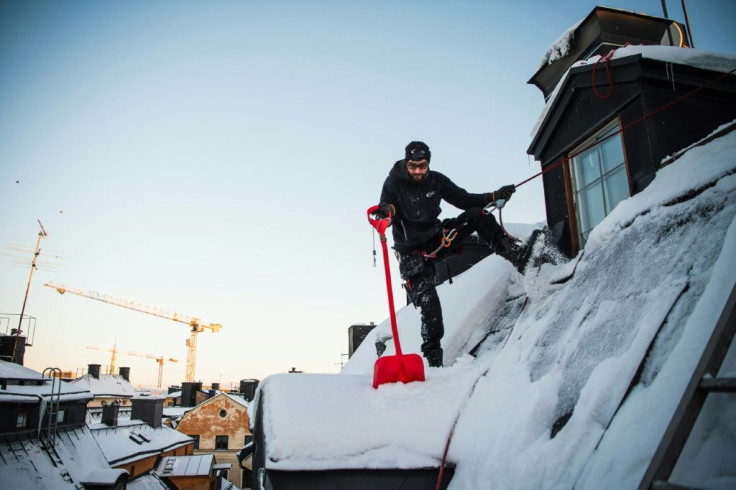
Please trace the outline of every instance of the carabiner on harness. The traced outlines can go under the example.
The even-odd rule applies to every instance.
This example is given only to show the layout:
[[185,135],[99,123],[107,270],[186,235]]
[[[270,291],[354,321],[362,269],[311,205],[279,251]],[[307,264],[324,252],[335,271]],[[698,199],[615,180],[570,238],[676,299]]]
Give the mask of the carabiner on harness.
[[449,248],[452,244],[453,240],[457,237],[458,234],[457,229],[448,230],[443,228],[443,234],[440,240],[440,244],[436,249],[431,252],[425,254],[426,257],[431,258],[435,258],[437,253],[444,248]]

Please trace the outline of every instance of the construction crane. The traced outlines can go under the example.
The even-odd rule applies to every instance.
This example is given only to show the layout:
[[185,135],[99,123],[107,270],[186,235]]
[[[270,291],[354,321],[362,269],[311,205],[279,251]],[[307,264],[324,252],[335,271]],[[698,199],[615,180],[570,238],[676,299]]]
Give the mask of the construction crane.
[[102,351],[111,352],[111,357],[109,366],[107,374],[111,375],[115,374],[116,360],[117,354],[118,352],[116,339],[114,345],[112,349],[105,349],[93,346],[87,346],[88,349],[98,350]]
[[197,347],[197,341],[198,333],[207,330],[211,330],[214,334],[222,328],[222,324],[203,324],[200,319],[150,306],[100,293],[87,291],[62,285],[51,283],[47,283],[43,286],[54,288],[58,293],[63,294],[67,292],[84,297],[162,318],[174,321],[188,325],[190,330],[190,335],[186,342],[187,348],[187,356],[185,376],[185,382],[193,382],[195,379],[195,370]]
[[[164,359],[166,358],[163,356],[156,356],[152,354],[142,354],[132,351],[127,351],[122,354],[147,358],[155,360],[159,364],[158,375],[158,388],[162,388],[162,378],[164,361],[167,360],[170,362],[178,362],[178,360],[173,358]],[[110,352],[112,353],[110,367],[108,374],[114,374],[115,366],[115,360],[117,352],[116,343],[112,349],[106,349],[94,346],[87,346],[88,349]]]

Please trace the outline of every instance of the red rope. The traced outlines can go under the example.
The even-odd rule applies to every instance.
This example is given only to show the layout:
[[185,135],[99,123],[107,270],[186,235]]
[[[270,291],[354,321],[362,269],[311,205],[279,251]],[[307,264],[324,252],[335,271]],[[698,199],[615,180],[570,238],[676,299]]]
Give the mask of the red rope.
[[[463,410],[460,411],[455,419],[452,427],[447,439],[444,450],[435,490],[441,490],[442,480],[449,450],[450,445],[456,427]],[[529,298],[526,296],[521,309],[512,327],[501,348],[502,350],[504,348],[513,331],[518,320],[525,309]],[[471,391],[467,398],[470,399],[476,388],[481,378],[485,377],[489,371],[491,366],[489,366],[476,380]]]
[[[611,50],[607,55],[600,57],[596,62],[593,67],[592,74],[592,88],[595,94],[598,98],[605,99],[609,98],[613,95],[614,89],[614,85],[612,76],[610,70],[610,61],[613,57],[615,50]],[[610,87],[609,94],[603,95],[598,91],[596,83],[596,70],[599,63],[605,59],[605,64],[606,72]]]

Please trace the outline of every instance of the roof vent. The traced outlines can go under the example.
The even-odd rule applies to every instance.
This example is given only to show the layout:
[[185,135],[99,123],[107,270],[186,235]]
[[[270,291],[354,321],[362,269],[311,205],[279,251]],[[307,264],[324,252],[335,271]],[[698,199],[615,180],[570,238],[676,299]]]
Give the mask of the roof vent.
[[580,116],[585,115],[591,112],[591,100],[589,96],[586,96],[579,100],[576,106],[577,111]]

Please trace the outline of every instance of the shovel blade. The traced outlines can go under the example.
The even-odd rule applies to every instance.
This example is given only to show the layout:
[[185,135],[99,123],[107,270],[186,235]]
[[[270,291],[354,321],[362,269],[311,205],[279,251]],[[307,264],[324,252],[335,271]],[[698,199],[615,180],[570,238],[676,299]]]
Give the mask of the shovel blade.
[[425,380],[424,366],[422,358],[417,354],[407,354],[403,355],[384,356],[378,359],[374,366],[374,374],[373,387],[376,388],[381,384],[401,382],[406,383]]

